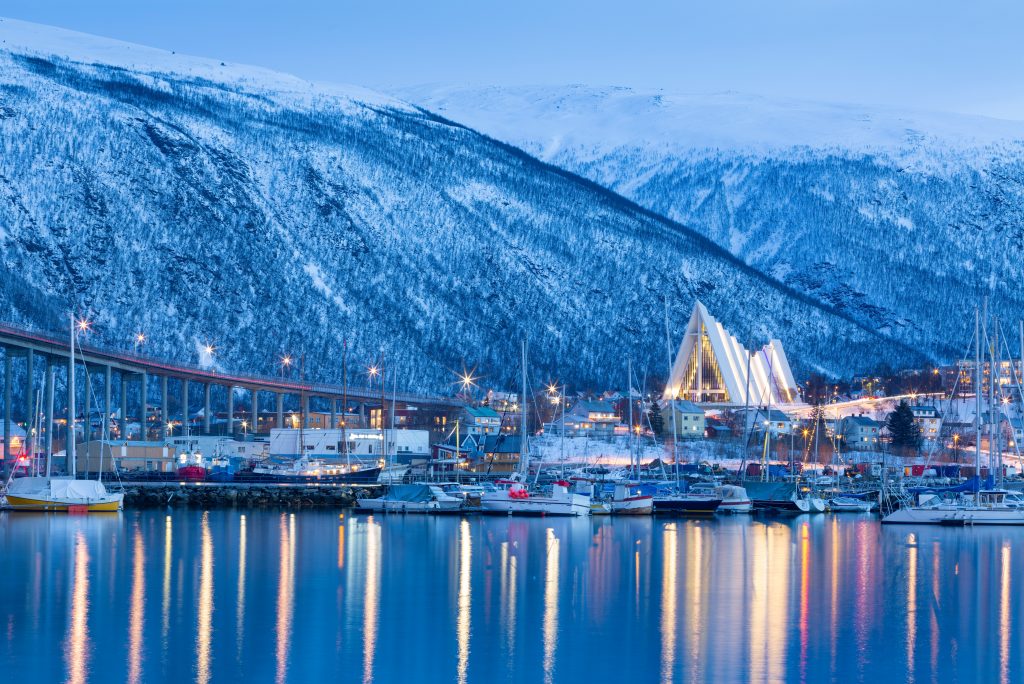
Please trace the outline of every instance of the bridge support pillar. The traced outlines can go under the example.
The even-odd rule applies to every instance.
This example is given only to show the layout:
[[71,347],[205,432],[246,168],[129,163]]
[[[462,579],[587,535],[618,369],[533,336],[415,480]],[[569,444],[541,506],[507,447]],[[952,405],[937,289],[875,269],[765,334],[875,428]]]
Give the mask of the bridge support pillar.
[[83,364],[84,372],[84,393],[83,416],[83,442],[88,443],[91,438],[91,420],[92,398],[92,380],[87,363]]
[[160,433],[162,441],[166,441],[169,435],[170,423],[170,417],[168,387],[168,377],[165,375],[160,376],[161,384],[161,424]]
[[331,399],[330,418],[330,423],[329,428],[333,429],[337,427],[337,399],[333,398]]
[[280,429],[284,427],[284,413],[283,406],[284,394],[280,392],[276,392],[276,426]]
[[140,374],[140,421],[141,425],[140,430],[140,439],[145,441],[149,439],[149,424],[148,415],[149,411],[148,402],[148,373],[144,371]]
[[[36,399],[34,389],[34,352],[30,349],[26,349],[26,355],[27,365],[24,402],[25,400],[25,429],[26,435],[30,433],[32,425],[35,421],[35,411]],[[33,443],[37,443],[39,435],[37,435]]]
[[182,429],[181,434],[185,436],[190,435],[189,397],[189,391],[190,383],[188,379],[183,379],[181,382],[181,394],[182,416]]
[[234,434],[234,389],[231,385],[227,385],[227,421],[226,434],[233,436]]
[[124,371],[120,371],[120,393],[119,397],[120,403],[120,419],[119,423],[120,439],[124,441],[128,441],[128,425],[127,414],[128,402],[127,398],[128,394],[128,376]]
[[302,428],[309,428],[309,396],[305,394],[301,394],[301,400]]
[[11,410],[12,388],[12,364],[10,348],[4,348],[4,403],[3,426],[4,451],[5,465],[10,466],[11,462],[10,448],[11,440],[11,424],[12,414]]
[[46,453],[48,458],[52,456],[53,438],[54,390],[54,366],[51,358],[47,356],[45,362],[45,369],[44,392],[45,396],[44,419],[44,424],[46,435]]
[[103,421],[101,429],[102,440],[109,440],[109,427],[111,419],[112,397],[112,370],[110,366],[104,366],[104,400]]
[[203,429],[204,434],[209,435],[211,431],[211,418],[210,414],[211,410],[211,383],[208,382],[204,384],[204,406]]
[[258,409],[258,390],[254,388],[250,390],[251,402],[251,432],[255,435],[258,431],[258,418],[259,414]]

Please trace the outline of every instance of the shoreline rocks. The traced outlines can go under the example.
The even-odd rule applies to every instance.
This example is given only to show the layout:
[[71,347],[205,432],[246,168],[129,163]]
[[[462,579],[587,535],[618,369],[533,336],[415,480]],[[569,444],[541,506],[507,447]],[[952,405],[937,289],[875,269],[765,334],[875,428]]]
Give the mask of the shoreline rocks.
[[352,487],[309,487],[262,485],[239,486],[195,485],[135,485],[126,483],[124,487],[125,496],[124,503],[125,508],[183,507],[204,509],[219,508],[303,508],[326,507],[348,508],[355,505],[356,494]]

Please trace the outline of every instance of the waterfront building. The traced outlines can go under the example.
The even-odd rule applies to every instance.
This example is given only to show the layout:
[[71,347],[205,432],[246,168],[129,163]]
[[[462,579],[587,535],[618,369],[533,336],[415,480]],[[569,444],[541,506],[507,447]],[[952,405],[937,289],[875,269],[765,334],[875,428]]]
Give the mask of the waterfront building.
[[117,472],[134,473],[142,472],[161,473],[174,473],[177,468],[176,452],[174,446],[158,441],[114,441],[94,440],[76,446],[76,468],[79,473],[113,473],[116,465]]
[[685,399],[696,403],[726,406],[783,405],[801,402],[801,398],[781,341],[774,339],[758,350],[748,350],[715,319],[699,300],[695,305],[678,351],[664,394],[664,400]]
[[[398,463],[423,463],[430,457],[430,432],[426,430],[383,430],[387,442],[385,447],[381,430],[365,429],[349,429],[299,430],[290,428],[276,429],[271,429],[268,452],[271,457],[297,458],[304,454],[307,458],[321,459],[330,464],[342,463],[349,459],[358,459],[362,461],[382,461],[386,453],[392,455]],[[343,443],[343,435],[347,443]]]
[[[685,400],[669,401],[661,407],[664,430],[666,435],[672,434],[675,429],[675,435],[682,439],[698,439],[704,437],[707,427],[707,423],[704,410],[691,401]],[[675,428],[673,428],[673,410],[675,414]]]

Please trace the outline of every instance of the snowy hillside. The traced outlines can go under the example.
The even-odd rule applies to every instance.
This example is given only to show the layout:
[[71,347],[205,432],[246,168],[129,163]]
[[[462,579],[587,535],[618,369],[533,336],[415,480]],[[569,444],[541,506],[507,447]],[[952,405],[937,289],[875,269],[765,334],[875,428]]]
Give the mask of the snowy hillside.
[[833,306],[859,321],[950,359],[958,352],[979,293],[992,294],[995,310],[1011,321],[1019,317],[1024,293],[1024,123],[976,117],[769,99],[735,94],[686,96],[626,89],[625,88],[475,88],[423,87],[395,93],[446,117],[457,120],[601,184],[703,234],[750,265],[825,304]]
[[453,368],[477,364],[487,383],[504,384],[516,376],[518,341],[528,335],[537,378],[558,377],[572,384],[602,386],[621,377],[627,354],[656,372],[664,365],[663,302],[667,296],[677,337],[697,296],[743,339],[782,338],[796,367],[846,373],[884,361],[896,364],[919,360],[895,339],[808,300],[741,263],[696,233],[638,207],[616,195],[463,127],[363,90],[306,84],[289,77],[187,57],[5,20],[0,23],[0,259],[0,318],[53,329],[69,306],[92,310],[98,342],[128,348],[133,332],[146,331],[148,352],[191,361],[205,341],[217,345],[217,363],[228,369],[274,372],[279,353],[306,354],[309,377],[338,380],[342,340],[348,338],[354,378],[382,349],[407,389],[449,389]]

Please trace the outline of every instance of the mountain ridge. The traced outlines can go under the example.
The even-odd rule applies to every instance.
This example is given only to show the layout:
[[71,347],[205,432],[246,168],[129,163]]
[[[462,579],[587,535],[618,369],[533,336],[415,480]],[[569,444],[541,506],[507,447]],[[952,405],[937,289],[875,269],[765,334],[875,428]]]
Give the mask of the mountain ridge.
[[93,312],[100,343],[125,347],[137,330],[146,331],[150,352],[186,362],[206,343],[214,343],[223,367],[273,373],[279,353],[306,353],[309,378],[337,379],[342,342],[348,340],[354,367],[384,355],[404,388],[444,392],[461,362],[479,366],[494,384],[511,384],[517,374],[518,340],[529,337],[535,377],[558,377],[576,386],[603,387],[620,375],[628,355],[657,375],[664,352],[664,301],[671,305],[673,334],[679,335],[695,298],[701,298],[743,339],[782,338],[796,367],[846,375],[871,364],[919,362],[925,355],[806,297],[721,250],[701,235],[585,179],[468,128],[374,96],[369,103],[316,91],[296,102],[265,86],[141,71],[4,49],[0,53],[0,197],[0,239],[4,243],[2,317],[48,328],[69,305]]

